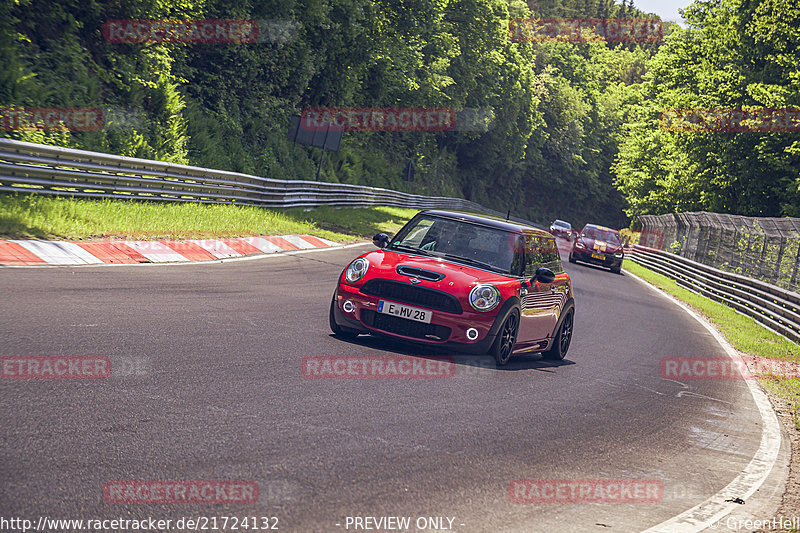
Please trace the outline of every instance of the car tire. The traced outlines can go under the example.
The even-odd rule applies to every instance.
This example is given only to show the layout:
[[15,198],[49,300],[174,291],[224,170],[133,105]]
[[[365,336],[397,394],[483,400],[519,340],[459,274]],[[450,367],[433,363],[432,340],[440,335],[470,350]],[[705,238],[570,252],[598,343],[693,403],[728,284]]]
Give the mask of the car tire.
[[576,261],[572,253],[570,253],[568,257],[569,264],[570,263],[576,263]]
[[518,310],[513,310],[505,319],[497,334],[489,352],[495,359],[498,366],[503,366],[508,363],[512,355],[514,346],[516,343],[520,323]]
[[335,308],[336,302],[332,299],[329,314],[329,325],[331,330],[335,336],[345,339],[352,339],[358,336],[358,332],[349,328],[344,327],[340,326],[336,323],[335,316]]
[[611,267],[611,272],[617,274],[621,274],[621,266],[616,266],[618,267]]
[[551,360],[564,360],[570,345],[572,336],[574,311],[573,309],[569,309],[563,319],[554,337],[553,345],[547,350],[542,353],[543,358]]

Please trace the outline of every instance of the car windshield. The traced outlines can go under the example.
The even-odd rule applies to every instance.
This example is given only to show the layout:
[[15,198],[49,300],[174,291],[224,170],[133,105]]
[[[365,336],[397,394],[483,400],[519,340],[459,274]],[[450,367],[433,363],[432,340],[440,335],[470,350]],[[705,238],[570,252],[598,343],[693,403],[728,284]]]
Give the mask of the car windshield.
[[615,231],[611,230],[596,228],[585,228],[582,233],[587,237],[595,240],[604,241],[610,244],[620,245],[619,235]]
[[397,234],[391,243],[390,248],[399,251],[408,251],[445,258],[456,262],[460,261],[471,265],[507,273],[511,272],[514,255],[514,243],[517,235],[511,232],[461,221],[425,216],[421,216],[413,220]]
[[572,227],[571,226],[570,224],[566,222],[558,220],[557,220],[553,222],[553,226],[555,227],[559,227],[568,229]]

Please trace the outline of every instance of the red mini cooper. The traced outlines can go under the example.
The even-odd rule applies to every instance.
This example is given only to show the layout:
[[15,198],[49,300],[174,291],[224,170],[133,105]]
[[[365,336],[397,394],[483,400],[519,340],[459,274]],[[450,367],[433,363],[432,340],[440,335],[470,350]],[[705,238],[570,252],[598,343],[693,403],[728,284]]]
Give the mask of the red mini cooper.
[[546,232],[529,226],[488,217],[445,211],[423,211],[408,222],[392,240],[385,234],[377,234],[372,240],[379,249],[365,253],[353,260],[341,274],[330,308],[330,327],[336,336],[351,337],[363,333],[379,334],[421,343],[432,344],[467,353],[491,353],[500,365],[506,364],[513,353],[540,352],[547,358],[559,360],[564,358],[571,342],[574,312],[573,292],[570,277],[564,272],[554,237]]

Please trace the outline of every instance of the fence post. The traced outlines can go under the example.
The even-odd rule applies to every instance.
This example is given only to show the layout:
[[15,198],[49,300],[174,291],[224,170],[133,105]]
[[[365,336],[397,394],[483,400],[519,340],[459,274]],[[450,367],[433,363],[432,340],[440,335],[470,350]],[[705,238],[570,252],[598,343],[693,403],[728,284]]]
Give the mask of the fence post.
[[800,268],[800,244],[798,244],[798,248],[796,253],[794,265],[791,276],[790,285],[790,290],[792,290],[796,287],[798,271]]
[[780,239],[779,250],[774,272],[774,284],[778,286],[780,273],[786,242],[785,237],[781,236]]
[[756,277],[760,278],[762,276],[763,266],[765,262],[765,258],[769,240],[769,237],[764,232],[763,237],[763,244],[761,250],[760,257],[758,263],[757,273]]
[[718,228],[717,246],[714,253],[715,261],[717,264],[721,264],[723,262],[720,260],[721,254],[721,250],[723,242],[723,235],[725,231],[721,224],[718,223]]
[[729,261],[731,266],[731,270],[735,272],[738,267],[741,263],[739,256],[737,252],[738,242],[738,229],[734,222],[734,228],[733,239]]
[[743,269],[742,274],[748,274],[750,258],[751,247],[752,245],[753,235],[752,231],[748,231],[748,242],[744,257],[743,265]]

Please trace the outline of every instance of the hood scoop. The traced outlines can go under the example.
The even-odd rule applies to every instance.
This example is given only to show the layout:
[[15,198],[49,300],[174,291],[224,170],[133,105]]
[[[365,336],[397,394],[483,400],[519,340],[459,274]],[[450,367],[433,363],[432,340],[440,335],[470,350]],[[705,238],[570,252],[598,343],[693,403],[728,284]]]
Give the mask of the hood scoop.
[[440,273],[415,267],[399,265],[396,270],[398,274],[423,280],[437,282],[445,278],[445,275]]

